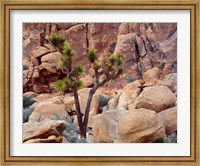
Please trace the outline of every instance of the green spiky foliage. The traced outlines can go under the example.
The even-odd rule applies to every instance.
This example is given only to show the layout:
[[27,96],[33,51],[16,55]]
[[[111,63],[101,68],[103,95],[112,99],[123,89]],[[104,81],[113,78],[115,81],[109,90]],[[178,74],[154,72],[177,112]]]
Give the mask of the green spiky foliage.
[[55,82],[54,87],[55,90],[60,92],[64,92],[65,91],[67,87],[66,83],[62,80],[59,80]]
[[63,50],[62,54],[72,58],[74,55],[74,53],[73,53],[71,45],[67,42],[65,42],[63,46]]
[[74,82],[74,86],[78,89],[84,88],[83,87],[83,82],[80,80],[78,80]]
[[107,65],[112,69],[109,69],[115,73],[112,74],[116,74],[119,75],[123,73],[124,69],[123,55],[119,53],[115,54],[113,54],[109,57]]
[[79,64],[80,65],[78,65],[73,68],[73,72],[74,76],[78,77],[82,76],[85,72],[85,67],[84,66]]
[[88,53],[87,57],[90,62],[93,63],[97,60],[96,51],[94,48],[91,48]]
[[65,37],[61,34],[56,33],[52,33],[49,38],[50,43],[56,48],[62,48],[65,42]]
[[70,88],[72,87],[72,80],[69,78],[67,77],[63,79],[64,82],[67,87]]

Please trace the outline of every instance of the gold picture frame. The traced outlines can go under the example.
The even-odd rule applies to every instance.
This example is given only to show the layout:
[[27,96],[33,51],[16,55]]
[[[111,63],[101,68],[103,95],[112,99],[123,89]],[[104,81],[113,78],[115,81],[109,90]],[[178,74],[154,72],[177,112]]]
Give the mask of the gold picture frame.
[[[114,165],[186,165],[200,165],[200,154],[199,150],[200,128],[200,113],[199,115],[200,105],[198,101],[200,92],[200,88],[197,86],[200,81],[200,77],[198,73],[200,72],[200,53],[199,44],[200,46],[199,37],[199,21],[200,17],[199,10],[200,9],[199,0],[175,0],[177,1],[141,0],[99,0],[92,1],[86,0],[56,0],[5,0],[1,0],[1,28],[0,63],[0,72],[1,70],[0,81],[1,84],[0,89],[1,95],[0,115],[1,119],[0,124],[0,131],[1,135],[0,139],[1,145],[0,151],[1,155],[1,165],[26,165],[30,164],[39,165]],[[127,10],[131,9],[144,10],[150,9],[155,10],[190,10],[191,30],[191,82],[191,124],[190,128],[191,134],[191,156],[187,157],[114,157],[43,157],[10,157],[10,132],[9,128],[10,124],[10,114],[9,110],[10,106],[10,91],[9,87],[10,81],[10,63],[9,48],[10,38],[9,30],[10,28],[10,10],[31,10],[38,9],[42,10],[53,9],[85,9],[89,10],[91,9],[95,10],[102,9],[120,9]]]

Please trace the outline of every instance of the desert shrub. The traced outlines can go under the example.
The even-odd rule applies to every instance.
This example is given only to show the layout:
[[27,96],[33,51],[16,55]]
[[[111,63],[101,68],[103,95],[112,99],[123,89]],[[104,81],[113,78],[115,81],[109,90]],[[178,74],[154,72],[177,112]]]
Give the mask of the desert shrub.
[[27,108],[31,106],[32,104],[36,102],[31,96],[23,96],[23,108]]
[[55,33],[52,33],[49,38],[50,43],[55,47],[62,47],[63,46],[65,41],[65,37],[63,35]]
[[128,84],[129,83],[133,82],[137,79],[135,79],[131,76],[128,76],[126,80]]
[[67,127],[63,132],[63,136],[66,138],[69,143],[85,143],[87,142],[85,138],[81,138],[80,135],[79,129],[78,126],[73,123],[66,118],[68,117],[62,116],[54,115],[54,120],[62,120],[66,121],[67,125]]
[[85,138],[81,138],[80,135],[79,128],[74,124],[68,121],[67,123],[67,127],[65,131],[63,133],[64,137],[66,138],[69,143],[85,143],[87,142]]
[[23,66],[23,70],[27,70],[28,68],[28,66],[24,65]]
[[171,66],[174,73],[177,73],[177,61],[176,60],[172,62]]
[[109,97],[103,96],[105,95],[100,94],[98,97],[98,99],[100,107],[102,107],[106,106],[111,98]]
[[153,142],[156,143],[177,143],[177,132],[175,132],[171,133],[169,136],[168,134],[166,139],[158,139],[155,141]]
[[177,132],[174,132],[169,135],[167,137],[164,141],[166,143],[177,143]]
[[23,123],[28,122],[29,118],[29,117],[34,110],[35,108],[36,107],[33,106],[29,107],[27,109],[27,107],[23,109]]

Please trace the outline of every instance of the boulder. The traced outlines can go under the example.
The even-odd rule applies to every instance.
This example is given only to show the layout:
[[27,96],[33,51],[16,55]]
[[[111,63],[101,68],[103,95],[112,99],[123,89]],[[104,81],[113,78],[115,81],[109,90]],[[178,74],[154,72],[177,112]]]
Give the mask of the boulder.
[[44,31],[42,30],[37,30],[35,29],[34,31],[30,31],[30,35],[24,40],[23,41],[23,57],[26,58],[30,58],[32,54],[32,52],[38,48],[39,45],[40,47],[43,42],[44,38],[43,39]]
[[23,123],[23,142],[30,140],[30,142],[28,143],[34,142],[38,142],[39,140],[32,141],[34,140],[32,139],[45,139],[46,141],[51,140],[58,141],[61,139],[57,139],[61,136],[62,136],[62,132],[66,129],[67,125],[65,121],[58,120],[60,121],[48,120],[50,121],[36,122],[31,122]]
[[71,119],[67,112],[66,105],[65,105],[60,97],[56,97],[49,99],[38,103],[35,108],[35,109],[29,117],[29,122],[38,122],[52,120],[67,119],[71,121]]
[[163,111],[159,113],[161,115],[163,122],[164,125],[166,130],[166,134],[169,134],[174,132],[177,131],[177,107],[172,107],[174,108],[170,108]]
[[153,142],[159,139],[163,139],[166,137],[165,132],[165,128],[164,128],[161,116],[154,111],[141,108],[142,109],[137,109],[130,111],[127,112],[121,115],[119,119],[118,130],[118,136],[114,142],[119,143],[144,143]]
[[152,68],[143,73],[143,81],[144,79],[145,83],[149,83],[150,82],[151,83],[157,81],[159,79],[160,73],[161,72],[159,68],[157,67],[153,67],[155,68]]
[[23,143],[62,143],[62,141],[64,137],[62,136],[55,137],[57,136],[54,135],[52,135],[47,138],[41,138],[31,139]]
[[171,89],[176,95],[177,93],[177,73],[173,73],[166,75],[163,80],[166,81],[172,81],[172,89]]
[[173,90],[173,81],[171,80],[160,80],[159,78],[161,74],[161,70],[157,67],[153,67],[155,68],[152,68],[143,73],[143,78],[145,82],[144,86],[147,87],[158,85],[162,86],[166,86],[172,90]]
[[66,110],[69,114],[70,113],[73,111],[74,100],[74,97],[65,97],[63,101],[66,106]]
[[53,73],[57,73],[58,67],[57,68],[57,63],[61,56],[62,55],[58,52],[55,52],[47,54],[43,56],[42,55],[41,62],[42,62],[40,66],[39,67],[40,70],[47,70],[49,73],[49,75]]
[[93,125],[95,121],[97,114],[95,109],[94,109],[90,111],[89,114],[88,123],[87,127],[92,128],[93,128]]
[[168,87],[172,92],[173,88],[173,81],[171,80],[157,80],[155,83],[155,85],[165,86]]
[[83,83],[84,88],[90,87],[94,84],[94,80],[92,76],[90,75],[86,75],[86,76],[80,79]]
[[109,100],[108,105],[108,110],[111,110],[116,109],[119,101],[120,96],[122,92],[123,91],[121,91],[117,93],[113,98]]
[[89,68],[88,72],[90,76],[95,77],[96,73],[95,75],[95,70],[93,68]]
[[135,41],[136,35],[135,33],[128,33],[130,34],[123,35],[119,35],[117,39],[117,43],[114,51],[114,54],[119,53],[123,54],[124,56],[124,60],[127,62],[133,60],[137,58],[137,53],[135,45]]
[[97,115],[94,121],[92,131],[93,129],[93,138],[94,142],[103,143],[112,143],[115,139],[117,136],[117,131],[119,119],[119,116],[127,111],[124,110],[111,110]]
[[145,56],[146,54],[146,49],[143,41],[141,37],[140,39],[140,37],[136,36],[136,42],[138,49],[140,57],[141,56]]
[[129,33],[129,24],[127,23],[121,23],[119,27],[118,34],[118,35],[127,34]]
[[160,112],[168,108],[174,107],[176,104],[176,97],[168,87],[164,86],[160,86],[156,85],[158,86],[149,87],[144,89],[136,99],[134,103],[134,107],[137,109],[142,108],[144,108],[156,111],[156,112]]
[[50,53],[50,50],[44,47],[39,47],[38,49],[34,51],[33,56],[33,57],[38,58],[40,58],[44,55]]
[[28,97],[29,97],[29,96],[33,98],[37,97],[39,95],[37,93],[33,92],[27,92],[22,95]]
[[122,92],[119,98],[117,106],[117,109],[128,109],[128,106],[134,102],[137,97],[140,93],[141,91],[140,86],[142,85],[143,81],[141,80],[137,80],[131,83],[126,84],[122,90]]
[[39,82],[38,83],[33,85],[32,88],[32,89],[34,92],[39,94],[40,93],[46,93],[44,92],[50,93],[51,92],[51,88],[49,88],[49,86],[45,84],[43,84]]

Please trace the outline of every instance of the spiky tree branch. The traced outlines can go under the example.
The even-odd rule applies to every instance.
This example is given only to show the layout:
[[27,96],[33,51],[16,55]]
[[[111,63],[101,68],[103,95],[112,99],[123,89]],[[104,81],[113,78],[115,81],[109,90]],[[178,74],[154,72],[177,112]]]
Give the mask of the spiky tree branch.
[[[62,54],[60,60],[59,58],[58,64],[59,68],[64,71],[65,74],[66,72],[66,77],[62,80],[58,80],[55,84],[55,90],[64,92],[68,90],[72,90],[74,95],[75,104],[78,122],[81,137],[86,137],[86,132],[91,104],[93,96],[98,88],[102,86],[108,82],[112,79],[116,79],[123,71],[124,67],[123,60],[123,56],[120,54],[111,55],[107,60],[103,62],[98,59],[95,49],[90,49],[87,56],[88,59],[92,68],[94,69],[95,73],[95,78],[96,78],[95,82],[93,86],[90,90],[88,96],[87,104],[86,105],[84,119],[80,109],[84,109],[85,108],[80,108],[80,104],[78,94],[78,89],[82,87],[82,83],[80,79],[80,77],[84,74],[85,70],[84,66],[80,65],[74,66],[72,65],[72,61],[74,57],[75,56],[71,46],[67,43],[63,35],[57,34],[52,34],[49,39],[52,45]],[[100,82],[100,78],[103,74],[106,77],[101,81]]]

